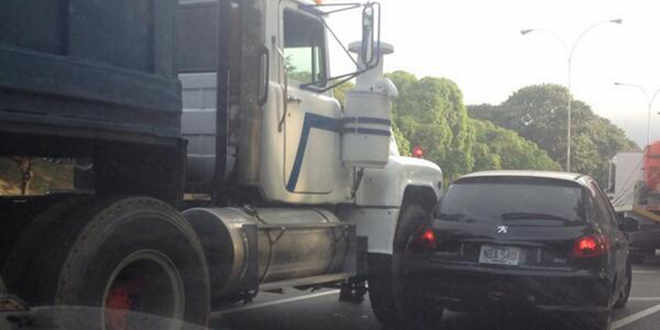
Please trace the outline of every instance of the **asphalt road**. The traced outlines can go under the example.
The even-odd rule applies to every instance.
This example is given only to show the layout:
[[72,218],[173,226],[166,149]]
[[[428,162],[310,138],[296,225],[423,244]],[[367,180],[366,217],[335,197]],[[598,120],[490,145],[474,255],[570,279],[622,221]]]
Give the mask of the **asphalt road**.
[[[264,293],[257,297],[253,303],[213,313],[211,324],[212,329],[225,330],[341,330],[366,329],[371,330],[383,329],[371,311],[368,298],[360,304],[355,304],[338,301],[338,290],[317,291],[313,293],[291,290],[281,294]],[[626,307],[615,312],[615,329],[634,330],[660,330],[660,255],[640,265],[633,267],[633,284],[630,301]],[[446,312],[440,329],[452,330],[529,329],[562,329],[555,323],[544,320],[542,324],[537,316],[528,315],[507,321],[499,321],[489,314],[470,314]]]

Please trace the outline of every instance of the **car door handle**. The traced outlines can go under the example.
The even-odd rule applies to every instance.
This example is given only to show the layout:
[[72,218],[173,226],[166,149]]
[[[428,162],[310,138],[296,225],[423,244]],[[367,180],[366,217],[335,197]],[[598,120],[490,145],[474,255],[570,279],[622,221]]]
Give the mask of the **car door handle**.
[[291,95],[287,96],[287,102],[290,103],[298,103],[298,104],[302,103],[302,99],[294,96],[289,96]]

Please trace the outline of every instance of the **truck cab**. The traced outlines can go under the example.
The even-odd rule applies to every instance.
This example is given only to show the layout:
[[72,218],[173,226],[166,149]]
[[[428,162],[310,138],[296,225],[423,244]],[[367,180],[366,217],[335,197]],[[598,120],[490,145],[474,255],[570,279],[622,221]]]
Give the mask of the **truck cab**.
[[[400,207],[406,185],[423,185],[439,198],[442,177],[440,169],[430,162],[400,157],[397,153],[390,153],[394,141],[391,137],[391,99],[396,96],[396,87],[383,76],[384,57],[393,51],[393,47],[372,38],[373,44],[356,43],[347,48],[360,55],[368,47],[373,53],[369,63],[361,58],[352,77],[357,77],[356,87],[348,93],[344,108],[333,96],[332,87],[344,78],[333,77],[330,68],[331,55],[328,49],[330,31],[326,20],[332,13],[313,3],[290,0],[274,2],[249,1],[245,4],[218,9],[218,1],[181,0],[178,15],[179,75],[183,90],[182,133],[188,141],[188,165],[187,186],[190,193],[208,193],[234,185],[253,188],[258,197],[269,203],[317,205],[322,204],[347,204]],[[399,184],[379,193],[380,198],[364,197],[374,185],[390,185],[394,180]],[[376,33],[375,24],[366,24],[367,33]],[[372,14],[365,21],[376,15],[376,8],[370,8]],[[215,39],[228,44],[219,46]],[[214,174],[223,167],[222,175]],[[221,14],[220,27],[216,22]]]

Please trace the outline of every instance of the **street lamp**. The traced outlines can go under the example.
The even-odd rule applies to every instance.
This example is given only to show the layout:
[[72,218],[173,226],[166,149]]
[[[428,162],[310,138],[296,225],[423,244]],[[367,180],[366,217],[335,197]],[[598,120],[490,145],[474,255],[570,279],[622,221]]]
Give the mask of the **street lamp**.
[[653,94],[649,94],[647,90],[643,86],[636,84],[623,83],[619,82],[615,82],[614,85],[624,87],[632,87],[637,89],[645,96],[647,103],[648,118],[647,123],[647,148],[650,144],[650,133],[652,105],[656,97],[660,92],[660,88],[656,89]]
[[566,171],[570,173],[571,163],[571,144],[572,138],[571,134],[572,110],[571,84],[572,62],[574,53],[579,43],[588,32],[601,25],[610,23],[617,24],[622,24],[622,19],[611,19],[597,22],[591,25],[581,32],[570,48],[566,41],[557,34],[549,30],[541,29],[524,29],[519,32],[524,36],[533,32],[543,32],[548,33],[555,37],[563,46],[568,56],[567,61],[567,88],[569,93],[568,97],[567,132],[567,148]]

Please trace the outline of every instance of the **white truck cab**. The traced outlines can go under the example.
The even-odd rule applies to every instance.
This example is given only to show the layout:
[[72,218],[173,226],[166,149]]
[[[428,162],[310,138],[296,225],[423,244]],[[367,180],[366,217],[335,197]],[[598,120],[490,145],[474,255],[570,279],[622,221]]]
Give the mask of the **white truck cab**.
[[[377,232],[388,237],[369,237],[369,251],[391,254],[391,243],[399,209],[404,201],[406,189],[413,187],[432,195],[435,201],[441,196],[442,172],[438,166],[425,160],[400,156],[391,132],[391,100],[398,95],[395,86],[383,74],[385,56],[393,52],[393,46],[380,42],[376,23],[379,7],[372,4],[365,15],[363,25],[370,42],[354,42],[347,48],[358,55],[355,88],[347,93],[345,109],[333,96],[331,85],[344,78],[332,79],[328,46],[331,41],[325,8],[309,1],[283,0],[255,2],[256,10],[262,10],[264,26],[250,31],[262,34],[264,56],[259,58],[262,72],[260,78],[267,77],[267,92],[262,104],[249,116],[240,116],[242,95],[230,96],[228,127],[227,177],[234,175],[239,184],[256,188],[265,200],[276,203],[315,205],[328,204],[349,204],[360,210],[361,216],[350,215],[349,219],[357,224],[358,233],[370,236]],[[216,158],[214,140],[217,134],[212,122],[216,115],[215,72],[185,72],[179,74],[183,87],[184,112],[183,134],[189,139],[189,179],[211,180]],[[192,17],[204,1],[180,0]],[[379,219],[375,224],[369,213]],[[255,70],[254,65],[241,70]]]
[[[381,9],[379,3],[327,5],[307,1],[287,0],[270,1],[246,0],[237,5],[215,7],[216,0],[180,0],[179,20],[180,78],[183,90],[182,134],[188,139],[188,162],[187,187],[189,193],[211,194],[215,198],[225,198],[229,205],[252,205],[249,214],[236,211],[195,209],[183,213],[192,223],[203,223],[207,217],[217,218],[219,223],[255,225],[260,233],[263,228],[293,228],[321,226],[350,226],[358,237],[365,237],[369,268],[393,274],[398,242],[411,233],[411,221],[428,216],[442,193],[442,171],[436,164],[422,159],[400,156],[391,129],[392,100],[398,95],[396,87],[383,73],[385,57],[394,51],[394,47],[381,41],[378,23]],[[362,40],[342,47],[354,54],[355,72],[334,77],[330,70],[329,42],[338,42],[326,21],[327,17],[352,9],[362,10]],[[344,107],[333,97],[333,88],[343,82],[355,79],[355,87],[347,92]],[[392,291],[391,280],[379,281],[370,275],[369,291]],[[374,309],[381,319],[387,313],[380,303],[375,303]],[[290,239],[289,229],[281,229],[282,240]],[[324,209],[320,217],[308,209]],[[310,270],[304,274],[321,276]],[[299,233],[297,240],[307,240]]]

